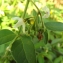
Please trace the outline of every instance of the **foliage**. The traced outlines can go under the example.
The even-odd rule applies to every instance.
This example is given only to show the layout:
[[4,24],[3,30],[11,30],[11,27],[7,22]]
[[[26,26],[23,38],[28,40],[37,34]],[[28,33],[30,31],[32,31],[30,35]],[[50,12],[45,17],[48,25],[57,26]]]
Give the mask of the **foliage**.
[[[59,9],[54,6],[54,2],[50,3],[50,1],[47,2],[47,6],[42,6],[42,4],[41,0],[0,0],[0,63],[63,63],[63,22],[62,24],[63,17],[62,19],[63,15],[63,10],[61,9]],[[16,28],[13,27],[15,26]]]

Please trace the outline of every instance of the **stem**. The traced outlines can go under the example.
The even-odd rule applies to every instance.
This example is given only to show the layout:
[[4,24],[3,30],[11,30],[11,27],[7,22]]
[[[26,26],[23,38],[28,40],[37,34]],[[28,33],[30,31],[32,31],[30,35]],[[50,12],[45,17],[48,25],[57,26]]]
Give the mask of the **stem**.
[[[24,11],[22,18],[24,19],[26,13],[30,0],[27,0]],[[20,34],[21,28],[20,26],[19,30],[19,34]]]
[[[11,51],[11,49],[12,45],[19,36],[17,35],[12,41],[8,47]],[[7,56],[7,55],[9,51],[10,50],[6,49],[5,56]]]
[[40,11],[38,7],[37,7],[35,3],[31,0],[31,1],[37,9],[38,11],[39,13]]
[[22,17],[24,18],[27,10],[28,6],[30,0],[27,0],[25,7],[25,9]]
[[42,15],[39,9],[33,1],[31,0],[31,1],[37,9],[39,14],[41,18],[42,24],[42,28],[44,28],[44,24],[42,20]]
[[[34,27],[35,27],[35,36],[37,34],[37,31],[39,30],[39,24],[38,24],[38,19],[40,19],[38,18],[39,16],[38,16],[38,13],[36,14],[36,16],[35,16],[35,23],[34,23]],[[37,19],[38,18],[38,19]]]
[[38,29],[38,24],[36,20],[37,16],[38,18],[38,13],[35,18],[35,24],[34,25],[35,29],[35,33],[36,35],[36,31],[38,30],[37,27]]

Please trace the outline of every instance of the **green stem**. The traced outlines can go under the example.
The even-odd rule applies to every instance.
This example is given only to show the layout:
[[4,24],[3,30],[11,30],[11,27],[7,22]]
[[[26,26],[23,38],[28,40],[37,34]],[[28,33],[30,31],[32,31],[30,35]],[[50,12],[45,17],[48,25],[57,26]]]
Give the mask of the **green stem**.
[[37,7],[35,3],[31,0],[31,1],[37,9],[38,11],[39,13],[40,11],[38,7]]
[[25,7],[25,9],[22,17],[24,18],[27,10],[28,6],[30,0],[27,0]]
[[35,25],[34,23],[35,31],[35,36],[37,31],[38,29],[38,25],[36,17],[37,19],[38,15],[38,13],[35,18]]
[[31,0],[31,1],[37,9],[39,14],[41,18],[42,24],[42,28],[44,28],[44,24],[42,19],[42,15],[39,9],[33,1]]
[[[26,12],[29,4],[30,0],[27,0],[24,11],[22,18],[24,19],[25,17]],[[20,34],[21,28],[21,26],[19,29],[19,33],[17,34]]]
[[[8,48],[11,50],[12,45],[19,36],[17,35],[12,41],[9,45]],[[9,50],[6,49],[5,56],[6,57],[9,51]]]

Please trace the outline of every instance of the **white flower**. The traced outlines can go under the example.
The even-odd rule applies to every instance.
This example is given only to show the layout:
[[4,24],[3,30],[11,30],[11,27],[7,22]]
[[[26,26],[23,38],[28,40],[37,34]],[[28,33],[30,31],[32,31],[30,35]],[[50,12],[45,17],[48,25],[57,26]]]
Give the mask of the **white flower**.
[[15,17],[12,19],[17,20],[19,21],[14,25],[14,29],[15,28],[22,26],[22,30],[24,34],[25,32],[25,24],[23,18]]
[[46,5],[43,9],[43,10],[45,13],[43,17],[41,18],[48,18],[50,15],[50,11],[48,7]]

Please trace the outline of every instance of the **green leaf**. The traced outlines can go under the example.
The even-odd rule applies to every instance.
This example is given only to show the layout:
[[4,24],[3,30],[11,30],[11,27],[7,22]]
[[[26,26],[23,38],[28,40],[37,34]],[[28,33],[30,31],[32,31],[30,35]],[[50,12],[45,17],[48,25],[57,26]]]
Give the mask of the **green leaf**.
[[35,48],[37,49],[41,47],[44,47],[45,45],[44,41],[42,40],[40,41],[39,42],[35,44]]
[[47,59],[48,57],[48,61],[49,59],[52,63],[52,58],[53,58],[51,54],[47,53],[49,54],[45,53],[47,54],[44,54]]
[[57,39],[54,39],[51,44],[54,46],[58,43],[59,43],[63,42],[63,39],[61,38]]
[[24,35],[19,38],[21,39],[16,40],[13,44],[11,50],[12,50],[12,54],[17,63],[36,63],[36,59],[34,46],[32,41],[31,38],[31,37]]
[[32,14],[35,18],[37,14],[36,10],[33,9]]
[[38,62],[40,63],[44,63],[45,61],[44,62],[44,57],[42,57],[42,54],[39,54],[38,57]]
[[62,57],[63,56],[59,56],[59,57],[55,59],[54,63],[61,63]]
[[63,31],[63,23],[59,22],[48,22],[46,23],[45,24],[46,28],[53,31]]
[[63,55],[63,48],[59,48],[58,46],[58,52]]
[[16,35],[11,31],[6,29],[2,29],[4,30],[0,30],[0,45],[8,42],[14,39]]
[[0,57],[4,52],[5,48],[5,44],[1,44],[3,45],[0,45]]
[[4,44],[0,45],[0,56],[3,56],[5,53],[6,49],[9,45],[11,42],[12,41],[8,42]]

